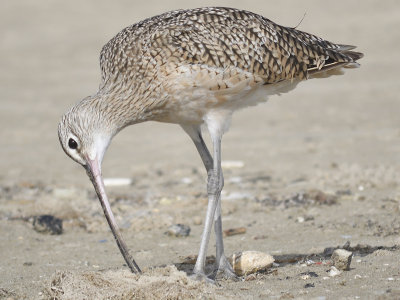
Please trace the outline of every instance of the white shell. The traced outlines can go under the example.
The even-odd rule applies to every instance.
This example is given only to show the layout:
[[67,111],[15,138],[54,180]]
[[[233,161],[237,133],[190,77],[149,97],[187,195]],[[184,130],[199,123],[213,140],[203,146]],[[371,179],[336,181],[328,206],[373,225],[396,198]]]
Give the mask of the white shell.
[[331,277],[334,277],[339,275],[343,272],[339,270],[334,266],[331,266],[329,273],[330,278]]
[[232,255],[231,260],[232,266],[236,274],[240,276],[251,274],[260,271],[264,270],[272,266],[274,259],[272,256],[266,253],[255,251],[245,251],[243,252],[239,252]]
[[349,270],[352,258],[352,255],[353,253],[344,249],[336,249],[333,253],[331,257],[333,264],[337,269],[342,270]]
[[108,187],[115,186],[122,186],[131,185],[132,183],[132,179],[128,178],[105,178],[104,181],[104,185]]

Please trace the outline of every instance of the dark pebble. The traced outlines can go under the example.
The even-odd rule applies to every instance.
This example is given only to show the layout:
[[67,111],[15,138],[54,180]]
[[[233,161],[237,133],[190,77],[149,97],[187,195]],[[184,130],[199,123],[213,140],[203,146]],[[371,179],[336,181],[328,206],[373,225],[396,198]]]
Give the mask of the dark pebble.
[[306,288],[311,288],[316,286],[312,283],[308,283],[303,287]]
[[188,225],[180,224],[173,224],[175,225],[171,225],[165,233],[166,234],[170,236],[180,237],[184,237],[189,236],[191,229]]
[[309,275],[311,277],[318,277],[318,274],[314,272],[310,271],[308,272],[304,272],[299,274],[302,275]]
[[59,235],[62,234],[63,230],[62,225],[62,220],[51,215],[41,215],[39,216],[35,216],[33,219],[33,226],[34,230],[40,233],[55,235]]
[[328,247],[326,248],[325,248],[323,252],[324,256],[331,256],[333,254],[334,250],[338,249],[334,247]]

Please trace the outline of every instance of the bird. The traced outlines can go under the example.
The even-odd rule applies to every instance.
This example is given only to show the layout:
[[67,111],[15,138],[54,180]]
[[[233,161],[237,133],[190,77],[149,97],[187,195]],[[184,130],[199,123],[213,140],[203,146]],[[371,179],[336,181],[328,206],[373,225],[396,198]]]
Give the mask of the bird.
[[[111,210],[102,178],[101,165],[105,153],[113,137],[125,127],[147,121],[154,121],[178,124],[191,138],[207,171],[207,190],[208,202],[199,251],[192,275],[195,279],[213,281],[212,275],[205,273],[206,254],[213,225],[216,237],[216,255],[215,272],[232,279],[236,276],[224,252],[221,216],[221,192],[225,183],[221,166],[221,143],[223,135],[229,128],[232,114],[239,109],[265,102],[269,97],[292,91],[300,82],[314,78],[342,74],[345,69],[359,67],[357,60],[363,57],[362,53],[354,51],[355,46],[334,43],[292,27],[281,26],[258,14],[239,9],[223,7],[203,7],[201,8],[170,11],[144,20],[123,29],[102,48],[100,55],[101,82],[97,91],[76,104],[63,115],[58,126],[59,141],[65,153],[84,167],[93,185],[119,249],[132,272],[142,273],[140,268],[130,253]],[[210,135],[212,147],[210,152],[203,138],[202,128],[206,128]]]

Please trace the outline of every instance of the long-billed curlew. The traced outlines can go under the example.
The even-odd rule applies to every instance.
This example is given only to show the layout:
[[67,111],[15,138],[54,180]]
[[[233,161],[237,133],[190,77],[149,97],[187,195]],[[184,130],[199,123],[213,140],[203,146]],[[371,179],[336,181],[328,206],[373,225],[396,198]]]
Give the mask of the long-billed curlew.
[[[211,229],[214,222],[216,238],[216,270],[230,277],[235,276],[224,252],[222,233],[220,196],[224,183],[221,167],[221,140],[229,125],[232,113],[237,109],[265,101],[269,96],[292,90],[300,81],[315,77],[324,77],[341,72],[343,67],[358,67],[356,61],[362,57],[361,53],[352,51],[353,46],[332,43],[316,36],[296,29],[281,26],[259,15],[246,11],[230,8],[209,7],[205,8],[172,11],[147,19],[122,30],[103,47],[100,57],[102,80],[98,91],[75,105],[63,116],[58,129],[59,139],[65,153],[85,168],[93,184],[122,255],[133,272],[141,271],[129,253],[111,211],[101,175],[101,163],[105,152],[113,136],[126,126],[150,120],[179,124],[194,142],[208,173],[208,204],[198,257],[193,272],[197,278],[208,279],[205,274],[205,260]],[[200,127],[203,123],[208,129],[213,146],[212,156],[203,140]]]

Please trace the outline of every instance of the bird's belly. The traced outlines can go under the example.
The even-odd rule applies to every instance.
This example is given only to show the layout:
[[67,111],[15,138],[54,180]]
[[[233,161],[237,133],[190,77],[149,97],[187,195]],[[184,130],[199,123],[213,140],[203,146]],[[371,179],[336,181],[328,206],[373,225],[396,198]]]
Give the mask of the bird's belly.
[[299,81],[286,81],[269,85],[259,84],[251,86],[249,85],[243,85],[240,87],[235,87],[217,90],[212,90],[200,87],[195,87],[183,89],[175,89],[174,93],[170,93],[164,107],[164,113],[156,121],[181,124],[202,124],[206,115],[212,111],[226,111],[231,114],[238,109],[256,105],[262,102],[266,102],[270,96],[287,92],[295,88]]

